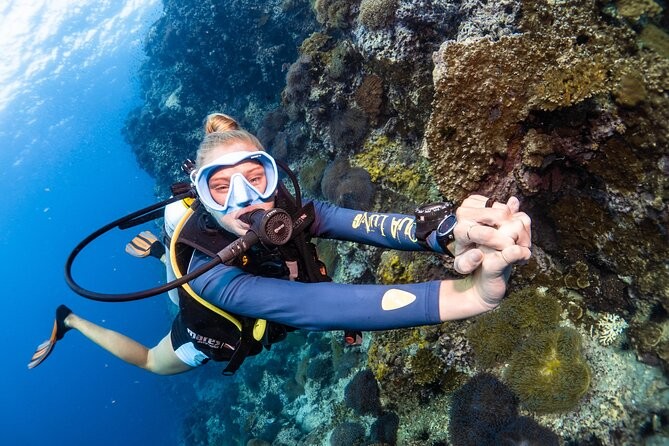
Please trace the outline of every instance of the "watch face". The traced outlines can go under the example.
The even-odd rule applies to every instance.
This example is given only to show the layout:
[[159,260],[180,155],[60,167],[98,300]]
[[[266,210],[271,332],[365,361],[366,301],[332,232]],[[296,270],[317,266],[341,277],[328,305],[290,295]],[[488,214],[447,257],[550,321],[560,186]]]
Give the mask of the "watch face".
[[445,217],[441,222],[437,228],[436,232],[438,237],[451,236],[457,221],[455,215],[452,214]]
[[416,216],[421,219],[428,220],[440,219],[446,214],[451,212],[452,206],[449,202],[437,202],[428,204],[418,207],[415,211]]

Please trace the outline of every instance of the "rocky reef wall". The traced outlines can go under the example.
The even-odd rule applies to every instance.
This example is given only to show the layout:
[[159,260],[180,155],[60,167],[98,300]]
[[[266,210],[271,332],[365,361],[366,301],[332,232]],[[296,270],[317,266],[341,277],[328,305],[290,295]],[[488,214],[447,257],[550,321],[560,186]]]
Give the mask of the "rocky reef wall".
[[[146,46],[148,58],[140,73],[146,102],[128,117],[125,133],[143,167],[157,179],[157,194],[166,195],[172,182],[183,178],[179,167],[184,158],[194,156],[204,115],[217,110],[230,114],[259,136],[271,154],[288,162],[298,173],[305,195],[352,207],[410,212],[417,204],[443,199],[460,200],[470,193],[482,193],[503,200],[515,194],[533,220],[534,259],[514,272],[509,294],[538,303],[548,295],[559,309],[559,319],[533,326],[532,333],[547,338],[541,346],[528,346],[521,335],[509,346],[508,327],[527,323],[516,311],[502,312],[492,322],[482,319],[371,335],[360,351],[343,352],[332,337],[311,334],[308,352],[289,345],[276,351],[292,356],[287,368],[279,369],[270,357],[260,364],[272,371],[244,370],[233,386],[235,398],[227,399],[229,419],[207,415],[187,421],[198,439],[187,444],[206,444],[205,438],[234,432],[235,438],[278,444],[444,444],[448,439],[449,406],[454,391],[480,370],[489,370],[523,395],[527,367],[547,355],[545,345],[568,343],[574,351],[561,364],[578,364],[581,387],[569,394],[574,397],[554,413],[535,401],[519,408],[559,434],[565,444],[650,444],[667,435],[667,374],[669,370],[669,213],[668,206],[669,142],[669,17],[665,4],[649,0],[504,0],[496,1],[458,0],[250,0],[183,2],[165,0],[165,14],[153,27]],[[325,241],[317,248],[338,281],[391,283],[444,277],[449,260],[423,254],[396,253]],[[345,389],[367,367],[381,391],[373,413],[360,414],[346,400]],[[477,327],[505,347],[483,352],[469,336]],[[258,417],[250,398],[273,407],[273,416]],[[569,386],[557,362],[547,362],[556,382]],[[504,350],[514,367],[496,360]],[[204,402],[216,396],[202,390]]]

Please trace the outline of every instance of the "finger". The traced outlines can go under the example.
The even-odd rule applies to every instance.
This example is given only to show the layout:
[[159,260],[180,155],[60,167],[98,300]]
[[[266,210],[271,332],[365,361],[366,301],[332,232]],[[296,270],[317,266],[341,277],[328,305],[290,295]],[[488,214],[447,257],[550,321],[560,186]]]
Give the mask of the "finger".
[[[457,239],[465,244],[474,244],[483,246],[496,250],[500,250],[516,244],[516,239],[518,236],[518,229],[509,227],[503,232],[490,226],[474,224],[465,228],[466,233],[462,236],[462,230],[454,234]],[[518,221],[517,226],[522,227],[522,224]],[[507,226],[511,224],[510,222]]]
[[458,256],[454,260],[454,268],[458,273],[463,274],[469,274],[476,270],[482,262],[484,258],[483,254],[480,250],[476,249],[471,249]]
[[514,214],[514,221],[520,222],[519,235],[517,239],[517,244],[524,247],[531,248],[532,243],[531,226],[531,220],[529,216],[524,213],[521,212]]
[[531,239],[531,219],[528,215],[523,212],[519,212],[514,214],[513,219],[520,220],[526,233],[527,233],[529,238]]
[[529,248],[517,245],[514,245],[503,250],[499,252],[501,259],[507,264],[525,263],[530,259],[531,255],[531,251]]
[[481,195],[474,194],[467,197],[461,204],[461,206],[470,207],[484,207],[485,202],[488,200],[488,197]]
[[513,214],[506,205],[500,203],[498,207],[487,208],[479,207],[481,208],[465,207],[461,206],[456,211],[456,216],[459,221],[467,220],[489,226],[497,227],[512,219]]
[[510,222],[503,224],[498,230],[500,234],[510,238],[514,240],[514,244],[516,244],[527,248],[531,247],[531,235],[527,231],[523,223],[520,219],[515,219]]
[[508,200],[506,204],[513,214],[519,211],[520,207],[520,202],[517,197],[513,196],[508,199]]
[[515,240],[515,243],[521,246],[529,248],[531,247],[531,219],[525,213],[516,213],[511,221],[500,226],[498,229],[501,233]]

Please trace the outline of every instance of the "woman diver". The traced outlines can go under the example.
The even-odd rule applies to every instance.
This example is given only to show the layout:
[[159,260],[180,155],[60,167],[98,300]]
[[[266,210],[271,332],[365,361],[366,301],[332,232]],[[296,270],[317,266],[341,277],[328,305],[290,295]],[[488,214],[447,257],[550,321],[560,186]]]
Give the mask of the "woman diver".
[[[219,248],[244,235],[251,229],[250,216],[283,207],[291,214],[305,210],[306,222],[298,231],[294,250],[257,245],[234,261],[217,265],[193,280],[177,295],[180,309],[169,332],[151,349],[121,334],[99,326],[77,315],[64,306],[58,307],[51,339],[39,346],[29,365],[30,369],[39,365],[68,330],[74,329],[120,359],[154,373],[167,375],[188,371],[211,360],[228,361],[227,372],[234,372],[246,355],[254,355],[292,329],[367,331],[425,325],[466,318],[494,309],[504,297],[512,265],[529,260],[531,244],[531,220],[520,208],[515,196],[503,204],[476,194],[466,198],[453,214],[447,211],[435,225],[426,230],[420,217],[398,214],[365,212],[314,201],[298,209],[279,180],[277,164],[254,135],[240,128],[235,120],[217,112],[205,121],[205,136],[200,145],[191,178],[200,203],[190,220],[199,224],[181,222],[186,206],[180,201],[167,206],[165,213],[165,231],[168,239],[184,236],[195,240],[187,252],[189,258],[178,260],[168,250],[168,277],[196,270],[210,261]],[[411,251],[428,250],[454,256],[454,267],[464,278],[395,285],[357,284],[340,284],[330,281],[324,271],[317,278],[304,272],[305,264],[318,262],[315,255],[310,256],[308,240],[311,236],[357,242],[387,248]],[[155,238],[147,237],[138,250],[160,258],[164,248]],[[206,249],[205,237],[216,249]]]

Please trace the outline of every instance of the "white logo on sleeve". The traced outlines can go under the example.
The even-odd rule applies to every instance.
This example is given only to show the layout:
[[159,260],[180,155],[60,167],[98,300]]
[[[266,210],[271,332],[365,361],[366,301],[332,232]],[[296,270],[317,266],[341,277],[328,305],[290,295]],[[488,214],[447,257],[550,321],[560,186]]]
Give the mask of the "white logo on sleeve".
[[392,310],[398,309],[406,306],[412,303],[416,300],[416,296],[413,294],[402,290],[396,289],[390,289],[383,295],[382,302],[382,309],[387,311]]

